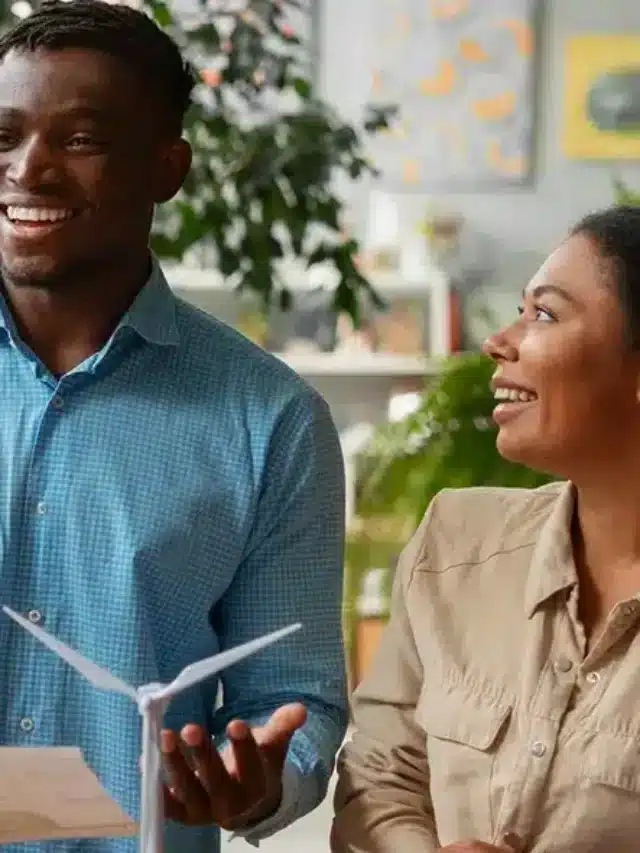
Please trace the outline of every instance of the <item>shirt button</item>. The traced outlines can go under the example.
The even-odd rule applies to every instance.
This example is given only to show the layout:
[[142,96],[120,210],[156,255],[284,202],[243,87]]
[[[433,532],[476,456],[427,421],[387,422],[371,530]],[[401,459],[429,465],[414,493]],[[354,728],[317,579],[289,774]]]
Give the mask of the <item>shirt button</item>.
[[556,664],[557,670],[562,673],[566,673],[570,672],[573,666],[573,662],[568,658],[564,656],[559,658]]
[[55,409],[61,410],[64,406],[64,400],[62,397],[58,396],[54,396],[52,400],[52,404]]
[[587,682],[592,685],[596,685],[600,680],[600,673],[595,671],[587,673],[586,678]]
[[545,744],[538,741],[533,743],[531,748],[531,752],[534,757],[540,758],[544,756],[547,749]]
[[522,840],[519,835],[513,832],[506,832],[503,836],[503,843],[512,850],[518,853],[523,849],[523,844]]
[[36,505],[36,513],[41,516],[46,514],[47,510],[47,506],[45,502],[43,501],[39,501]]
[[21,719],[19,724],[22,731],[26,733],[32,732],[35,726],[33,719],[26,717]]
[[42,615],[40,611],[36,609],[32,609],[28,612],[27,617],[31,623],[36,624],[40,623],[42,620]]

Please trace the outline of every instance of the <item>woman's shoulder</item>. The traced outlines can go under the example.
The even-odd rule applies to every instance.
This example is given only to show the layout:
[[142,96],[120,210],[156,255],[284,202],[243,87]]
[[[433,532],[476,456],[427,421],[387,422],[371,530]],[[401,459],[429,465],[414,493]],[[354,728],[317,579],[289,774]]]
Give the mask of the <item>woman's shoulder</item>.
[[534,546],[547,523],[565,517],[560,505],[570,500],[570,485],[562,482],[554,482],[535,489],[480,487],[443,490],[435,496],[417,533],[416,563],[424,563],[432,572],[445,571],[458,564],[481,563],[495,555]]

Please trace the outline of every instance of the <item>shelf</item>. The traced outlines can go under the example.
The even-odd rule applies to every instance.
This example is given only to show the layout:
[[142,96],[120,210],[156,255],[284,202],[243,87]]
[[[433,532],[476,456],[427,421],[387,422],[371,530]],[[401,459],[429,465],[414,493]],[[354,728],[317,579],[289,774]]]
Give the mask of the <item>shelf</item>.
[[409,356],[380,353],[276,353],[274,354],[301,375],[307,377],[363,377],[420,378],[436,375],[440,369],[439,360],[423,356]]
[[[443,272],[436,267],[426,270],[418,277],[409,277],[396,272],[388,273],[370,273],[366,275],[375,290],[384,296],[396,293],[403,296],[423,295],[435,287],[440,287],[445,280]],[[184,293],[207,292],[234,292],[234,290],[217,270],[165,265],[163,269],[168,282],[173,290]],[[335,271],[320,266],[309,269],[302,263],[291,262],[282,265],[280,273],[282,279],[293,293],[302,293],[321,288],[331,291],[336,287],[336,276]]]

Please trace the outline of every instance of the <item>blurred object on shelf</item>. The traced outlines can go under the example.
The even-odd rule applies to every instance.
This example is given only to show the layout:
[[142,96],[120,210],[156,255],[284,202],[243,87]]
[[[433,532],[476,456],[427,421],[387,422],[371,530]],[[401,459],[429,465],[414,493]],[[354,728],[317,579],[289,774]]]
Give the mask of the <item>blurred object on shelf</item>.
[[438,264],[442,264],[459,251],[461,234],[464,224],[464,219],[461,214],[452,211],[447,213],[427,213],[420,228],[426,239],[430,252]]
[[338,316],[336,326],[335,346],[333,351],[337,354],[356,353],[372,353],[375,348],[374,336],[370,326],[365,325],[358,329],[356,329],[352,319],[348,314],[343,313]]
[[330,352],[334,349],[336,334],[336,318],[331,305],[332,294],[324,288],[319,287],[315,289],[297,294],[293,308],[285,312],[273,307],[270,314],[271,332],[268,343],[268,348],[273,351],[282,352]]
[[416,300],[397,299],[390,302],[388,310],[379,313],[374,322],[376,351],[392,354],[407,355],[419,354],[425,352],[425,327],[427,321],[425,315],[425,305]]
[[397,272],[400,268],[400,226],[398,206],[394,198],[390,195],[379,190],[374,190],[370,193],[365,243],[366,267],[369,272]]
[[248,310],[239,310],[238,319],[236,325],[237,330],[254,343],[263,348],[267,345],[270,330],[268,317],[265,311],[260,309]]

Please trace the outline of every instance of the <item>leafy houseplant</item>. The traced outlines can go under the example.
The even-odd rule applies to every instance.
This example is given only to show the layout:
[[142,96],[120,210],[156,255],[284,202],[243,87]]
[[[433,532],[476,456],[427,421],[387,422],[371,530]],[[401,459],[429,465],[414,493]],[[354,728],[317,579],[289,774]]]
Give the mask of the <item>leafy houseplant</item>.
[[[473,353],[452,357],[445,361],[441,375],[426,388],[419,409],[400,422],[384,425],[377,430],[366,452],[361,458],[357,501],[358,524],[349,535],[347,550],[347,587],[345,603],[345,620],[349,645],[354,643],[356,600],[363,587],[364,577],[371,569],[379,566],[391,569],[399,552],[419,523],[433,497],[442,489],[487,486],[534,488],[552,480],[550,476],[532,471],[503,459],[496,450],[496,429],[490,416],[495,403],[489,384],[495,366],[485,355]],[[385,598],[388,605],[393,572],[387,571]]]
[[185,130],[194,150],[193,168],[180,196],[157,217],[152,245],[160,257],[181,260],[195,249],[205,264],[215,266],[230,283],[258,295],[265,309],[276,301],[286,311],[293,301],[287,283],[279,279],[278,261],[287,257],[301,258],[310,266],[327,262],[338,275],[332,306],[358,320],[362,295],[377,305],[380,301],[357,265],[358,242],[344,234],[343,205],[336,191],[336,177],[342,172],[352,181],[374,171],[365,154],[363,137],[387,126],[394,110],[384,106],[366,108],[361,129],[350,125],[312,91],[309,50],[291,25],[292,15],[308,16],[307,5],[295,0],[248,0],[244,3],[200,0],[193,15],[179,18],[163,0],[142,0],[142,5],[174,37],[201,76]]

